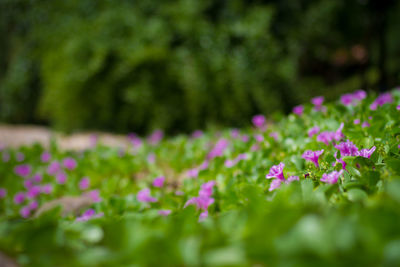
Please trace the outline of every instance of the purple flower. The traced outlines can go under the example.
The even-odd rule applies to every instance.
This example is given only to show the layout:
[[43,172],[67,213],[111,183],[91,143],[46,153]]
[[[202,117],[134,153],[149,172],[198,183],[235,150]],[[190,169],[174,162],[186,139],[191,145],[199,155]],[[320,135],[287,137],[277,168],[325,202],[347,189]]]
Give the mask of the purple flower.
[[299,177],[297,176],[292,176],[288,177],[288,179],[284,182],[288,184],[293,181],[299,181]]
[[50,175],[54,175],[59,172],[61,168],[59,163],[56,161],[52,161],[54,162],[51,162],[47,169],[47,173]]
[[253,116],[252,121],[253,125],[258,128],[261,128],[265,126],[266,119],[264,115],[258,114],[260,115],[257,115]]
[[152,145],[157,145],[162,139],[164,135],[163,131],[159,129],[155,130],[148,138],[148,142]]
[[277,165],[272,166],[269,171],[269,172],[266,176],[267,179],[274,178],[276,178],[282,180],[282,181],[286,179],[285,178],[283,174],[283,169],[285,165],[283,162],[282,162]]
[[210,197],[212,194],[213,188],[215,185],[215,181],[212,180],[212,181],[207,182],[201,185],[201,190],[200,188],[199,195],[202,196],[206,196]]
[[338,141],[345,137],[344,136],[342,132],[344,125],[342,122],[340,126],[335,132],[325,131],[320,133],[317,137],[317,141],[325,143],[326,145],[330,145],[329,144],[332,140]]
[[206,160],[199,166],[199,170],[204,170],[208,168],[209,164],[208,160]]
[[397,105],[396,108],[398,110],[400,110],[400,105]]
[[148,188],[147,188],[140,190],[137,194],[137,200],[140,202],[155,202],[158,200],[155,198],[150,196],[150,189]]
[[27,197],[31,199],[36,198],[41,192],[41,187],[37,185],[35,185],[28,189],[28,192],[26,194]]
[[319,96],[315,97],[311,99],[311,103],[315,106],[320,106],[322,105],[324,101],[324,97],[322,96]]
[[208,210],[206,210],[202,212],[199,217],[199,222],[201,222],[205,220],[208,216]]
[[16,158],[18,162],[22,162],[25,158],[25,156],[22,152],[18,152],[16,155]]
[[253,144],[250,149],[250,150],[254,152],[255,151],[259,150],[260,148],[261,147],[257,144]]
[[33,185],[33,181],[30,179],[26,179],[23,184],[26,189],[28,189],[32,187]]
[[365,91],[363,90],[358,90],[353,93],[353,98],[359,101],[360,101],[366,98],[367,95]]
[[187,176],[190,178],[197,178],[199,173],[199,170],[196,168],[192,168],[194,169],[189,169],[187,172]]
[[213,148],[209,153],[207,156],[207,159],[212,159],[216,157],[222,156],[227,147],[228,147],[229,143],[226,139],[223,138],[219,140],[218,141]]
[[203,136],[203,132],[201,130],[197,130],[192,133],[192,138],[201,138],[199,137]]
[[50,184],[46,184],[42,186],[41,187],[41,192],[45,194],[51,194],[53,190],[53,186]]
[[275,141],[278,141],[279,137],[277,132],[272,132],[268,135],[273,138],[274,138]]
[[63,160],[63,166],[69,170],[72,170],[76,168],[77,164],[76,160],[70,157],[68,157]]
[[16,204],[20,204],[24,202],[25,198],[25,193],[21,192],[19,192],[15,194],[14,199],[14,203]]
[[255,140],[258,142],[263,142],[264,140],[264,139],[263,135],[257,134],[255,135],[254,136]]
[[363,122],[361,126],[363,127],[361,128],[370,127],[370,124],[367,122]]
[[297,105],[299,106],[295,106],[293,109],[293,113],[299,116],[303,116],[302,115],[304,111],[304,109],[303,105]]
[[22,177],[26,177],[31,174],[31,169],[30,165],[26,164],[21,164],[23,165],[17,165],[14,169],[15,173],[20,176]]
[[49,161],[50,161],[51,157],[51,154],[50,153],[45,151],[45,153],[44,151],[41,155],[41,162],[45,163]]
[[353,94],[347,93],[349,94],[346,94],[342,95],[340,99],[342,104],[346,106],[348,106],[352,105],[353,101]]
[[240,133],[241,132],[237,129],[232,129],[230,133],[232,138],[233,138],[235,139],[239,137]]
[[241,140],[244,142],[248,142],[249,140],[249,136],[247,135],[242,135]]
[[31,211],[37,209],[38,207],[38,202],[35,200],[31,201],[28,205],[28,207]]
[[172,211],[168,209],[164,210],[159,210],[158,213],[159,215],[164,216],[169,216],[167,215],[171,214]]
[[338,178],[339,178],[341,174],[342,176],[343,170],[338,171],[340,172],[334,171],[328,174],[324,173],[321,179],[319,180],[326,183],[333,184],[337,183]]
[[299,180],[299,177],[297,176],[289,176],[287,180],[273,179],[270,185],[269,190],[270,191],[272,191],[280,187],[283,182],[286,184],[289,184],[294,181]]
[[67,177],[66,173],[62,172],[60,172],[56,174],[56,180],[58,184],[65,184],[67,179]]
[[376,147],[374,146],[370,149],[361,149],[359,153],[359,156],[366,158],[370,158],[373,153],[376,149]]
[[7,194],[7,192],[5,188],[0,188],[0,198],[5,198]]
[[201,188],[199,191],[199,196],[190,198],[185,204],[184,207],[185,208],[189,205],[194,205],[198,208],[196,209],[200,209],[203,211],[200,215],[199,221],[204,219],[208,216],[208,212],[206,212],[209,206],[214,203],[214,199],[212,198],[211,197],[213,189],[215,185],[215,181],[209,181],[201,186]]
[[356,125],[360,124],[360,119],[356,119],[352,122]]
[[93,209],[88,209],[80,216],[76,218],[76,221],[87,221],[91,219],[103,217],[104,215],[104,213],[103,212],[96,214],[95,210]]
[[319,168],[319,165],[318,160],[320,156],[321,156],[324,151],[324,149],[317,151],[306,150],[303,154],[302,157],[306,160],[313,162],[316,167]]
[[387,103],[391,103],[393,102],[393,98],[391,94],[392,93],[384,93],[380,95],[375,99],[375,101],[370,105],[370,109],[372,110],[376,110],[378,106],[381,106]]
[[79,189],[82,190],[86,190],[88,187],[89,189],[90,181],[88,177],[84,177],[80,180],[79,185]]
[[234,167],[233,166],[237,163],[233,160],[227,160],[224,162],[224,166],[228,168]]
[[30,210],[29,206],[25,206],[20,209],[20,213],[21,217],[26,218],[28,218],[30,215],[31,210]]
[[335,145],[335,148],[339,150],[341,152],[341,156],[357,156],[359,152],[357,147],[351,141],[347,140],[346,142],[343,142],[337,145]]
[[92,148],[96,146],[98,142],[98,138],[99,139],[97,134],[91,134],[89,138],[90,147],[92,147]]
[[318,126],[316,126],[312,128],[308,131],[308,136],[311,138],[315,135],[319,133],[320,129]]
[[159,188],[163,187],[164,181],[165,181],[165,177],[164,176],[160,176],[160,177],[155,178],[153,182],[153,186],[155,187],[159,187]]
[[103,199],[101,199],[99,190],[92,190],[84,194],[85,195],[89,196],[92,200],[92,201],[96,203],[101,201]]
[[39,183],[42,181],[42,175],[40,174],[35,174],[32,179],[34,181],[32,182]]

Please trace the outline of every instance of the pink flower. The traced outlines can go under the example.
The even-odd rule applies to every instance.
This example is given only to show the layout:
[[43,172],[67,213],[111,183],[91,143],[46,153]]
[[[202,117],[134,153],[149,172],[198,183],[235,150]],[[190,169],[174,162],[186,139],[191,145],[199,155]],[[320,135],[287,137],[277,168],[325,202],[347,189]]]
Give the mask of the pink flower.
[[393,98],[391,94],[392,93],[384,93],[380,95],[379,95],[374,102],[370,105],[370,109],[372,110],[376,110],[378,106],[381,106],[387,103],[391,103],[393,102]]
[[206,160],[199,166],[199,170],[204,170],[208,168],[209,164],[208,160]]
[[266,120],[265,116],[260,114],[258,115],[253,116],[252,121],[253,125],[258,128],[260,128],[264,127]]
[[360,119],[356,119],[352,122],[356,125],[360,124]]
[[285,178],[283,174],[283,169],[285,165],[283,162],[282,162],[277,165],[272,166],[269,171],[269,172],[266,176],[267,179],[274,178],[280,179],[281,180],[285,180]]
[[22,152],[18,152],[16,155],[16,158],[18,162],[22,162],[25,158],[25,156]]
[[268,135],[273,138],[274,138],[275,141],[278,141],[279,137],[277,132],[272,132]]
[[160,176],[160,177],[155,178],[153,182],[153,186],[155,187],[159,187],[159,188],[163,187],[164,181],[165,181],[165,177],[164,176]]
[[306,150],[303,154],[302,157],[306,160],[313,162],[316,167],[319,168],[319,164],[318,162],[319,158],[322,154],[324,151],[324,149],[317,151]]
[[7,194],[7,190],[4,188],[0,188],[0,198],[5,198]]
[[341,101],[343,105],[347,106],[357,104],[366,97],[366,92],[362,90],[359,90],[353,93],[345,94],[341,96]]
[[285,183],[288,184],[293,181],[299,181],[299,177],[297,176],[289,176],[287,180],[286,179]]
[[66,173],[62,172],[60,172],[56,174],[56,180],[58,184],[65,184],[67,179],[67,177]]
[[25,194],[22,192],[18,192],[14,197],[14,203],[16,204],[20,204],[24,202],[25,198]]
[[317,137],[317,141],[325,143],[326,145],[330,145],[329,144],[332,140],[338,141],[345,137],[344,136],[342,132],[344,125],[345,124],[341,123],[339,128],[335,132],[325,131],[320,133]]
[[214,203],[214,199],[212,198],[211,197],[213,189],[215,185],[215,181],[209,181],[201,186],[201,188],[199,191],[199,196],[190,198],[185,204],[184,207],[185,208],[189,205],[194,205],[198,208],[196,209],[200,209],[203,211],[199,219],[202,220],[206,218],[208,216],[208,212],[206,212],[209,206]]
[[261,147],[257,144],[253,144],[250,149],[250,150],[254,152],[255,151],[259,150],[260,148]]
[[157,130],[155,130],[148,138],[148,142],[152,145],[157,145],[162,139],[164,135],[163,131],[159,129]]
[[159,210],[158,213],[159,215],[164,216],[169,216],[167,215],[171,214],[172,211],[168,209],[164,210]]
[[280,187],[282,183],[289,184],[294,181],[298,181],[299,179],[299,177],[297,176],[289,176],[287,180],[273,179],[270,185],[269,190],[270,192]]
[[353,101],[353,95],[349,93],[347,94],[342,95],[340,99],[342,104],[346,106],[348,106],[352,105]]
[[76,221],[87,221],[91,219],[103,217],[104,215],[104,213],[103,212],[96,214],[95,210],[93,209],[88,209],[80,216],[76,218]]
[[359,156],[366,158],[370,158],[373,153],[376,149],[376,147],[374,146],[370,149],[361,149],[359,153]]
[[155,198],[150,196],[150,189],[146,188],[141,190],[137,193],[137,200],[140,202],[155,202],[158,200]]
[[308,136],[311,138],[315,135],[319,133],[320,129],[318,126],[316,126],[312,128],[308,131]]
[[45,194],[51,194],[53,190],[53,186],[50,184],[45,184],[47,185],[43,185],[41,188],[41,192]]
[[209,153],[207,156],[207,159],[212,159],[216,157],[222,156],[224,152],[227,148],[229,144],[229,142],[225,139],[223,138],[219,140],[218,141],[213,148]]
[[33,185],[33,181],[30,179],[26,179],[23,184],[26,189],[28,189],[32,187]]
[[38,207],[38,202],[35,200],[31,201],[28,205],[28,207],[31,211],[37,209]]
[[68,157],[63,160],[63,166],[69,170],[72,170],[76,168],[77,164],[76,160],[70,157]]
[[232,129],[230,133],[232,138],[233,138],[235,139],[239,137],[240,133],[241,132],[237,129]]
[[59,172],[61,168],[59,163],[56,161],[52,161],[54,162],[51,162],[47,169],[47,173],[50,175],[54,175]]
[[41,162],[45,163],[49,161],[50,161],[51,157],[51,154],[48,152],[43,152],[41,155]]
[[41,192],[41,187],[37,185],[30,187],[27,193],[26,194],[27,197],[31,199],[32,199],[38,196]]
[[90,181],[88,177],[84,177],[80,180],[79,185],[79,189],[82,190],[86,190],[88,187],[89,189]]
[[199,170],[196,168],[192,168],[194,169],[189,169],[187,172],[187,176],[190,178],[197,178],[199,173]]
[[400,105],[397,105],[396,108],[398,110],[400,110]]
[[96,203],[101,201],[103,199],[100,197],[100,193],[99,190],[92,190],[84,194],[85,195],[89,196],[92,200],[92,201]]
[[206,210],[202,212],[199,217],[199,222],[201,222],[205,220],[208,216],[208,210]]
[[30,209],[28,206],[25,206],[20,209],[20,213],[21,217],[26,218],[28,218],[30,215],[31,210]]
[[40,174],[35,174],[32,179],[34,181],[32,182],[39,183],[42,181],[42,175]]
[[311,99],[311,103],[315,106],[320,106],[322,105],[324,101],[324,97],[322,96],[319,96],[315,97]]
[[347,140],[346,142],[343,142],[337,145],[335,145],[335,148],[339,150],[341,152],[341,156],[357,156],[359,152],[357,147],[351,141]]
[[367,96],[366,92],[363,90],[358,90],[353,93],[353,98],[359,101],[360,101],[366,98]]
[[249,141],[249,136],[247,135],[242,135],[241,140],[246,143],[247,142]]
[[263,135],[257,134],[255,135],[254,136],[255,140],[258,142],[263,142],[264,140],[264,139]]
[[228,168],[234,167],[233,166],[237,163],[233,160],[227,160],[224,162],[224,166]]
[[367,122],[363,122],[362,124],[362,128],[369,127],[370,127],[370,124]]
[[337,183],[338,178],[339,178],[341,174],[342,176],[343,170],[338,171],[340,172],[334,171],[328,174],[324,173],[321,179],[319,180],[326,183],[333,184]]
[[26,164],[21,164],[23,165],[17,165],[14,169],[15,173],[20,176],[22,177],[26,177],[31,174],[31,169],[30,165]]
[[201,130],[197,130],[192,133],[192,138],[201,138],[199,137],[203,136],[203,132]]
[[299,116],[303,116],[302,115],[304,111],[304,109],[303,105],[297,105],[299,106],[295,106],[293,109],[293,113]]

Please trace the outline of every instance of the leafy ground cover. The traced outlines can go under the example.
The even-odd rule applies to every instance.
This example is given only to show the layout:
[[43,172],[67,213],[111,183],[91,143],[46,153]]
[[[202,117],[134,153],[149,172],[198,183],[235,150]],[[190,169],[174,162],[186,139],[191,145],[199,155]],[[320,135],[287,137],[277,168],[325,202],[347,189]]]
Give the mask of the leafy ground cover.
[[312,99],[311,104],[295,107],[292,114],[271,119],[258,115],[253,118],[253,127],[246,129],[228,129],[224,131],[195,132],[190,136],[163,138],[163,131],[156,131],[144,140],[133,134],[127,137],[131,142],[131,146],[119,149],[103,146],[93,136],[93,148],[78,152],[65,152],[58,149],[55,143],[47,150],[38,145],[16,149],[2,148],[0,166],[0,250],[23,266],[339,266],[398,266],[400,262],[400,118],[400,90],[396,90],[377,96],[360,91],[344,95],[335,103],[324,103],[323,96]]

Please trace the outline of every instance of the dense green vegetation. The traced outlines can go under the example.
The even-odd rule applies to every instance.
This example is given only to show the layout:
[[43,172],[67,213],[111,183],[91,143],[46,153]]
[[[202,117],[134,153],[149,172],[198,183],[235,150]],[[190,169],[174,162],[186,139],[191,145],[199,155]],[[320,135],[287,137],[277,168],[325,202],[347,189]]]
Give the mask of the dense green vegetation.
[[[366,98],[362,91],[342,96],[340,101],[325,104],[321,98],[313,98],[313,105],[298,106],[290,116],[267,122],[263,116],[253,118],[254,128],[203,133],[197,131],[192,137],[180,136],[170,139],[163,139],[159,131],[153,134],[147,141],[131,134],[132,145],[121,149],[106,147],[98,144],[91,149],[79,152],[61,152],[55,143],[48,151],[37,145],[15,149],[4,148],[1,152],[0,177],[0,250],[25,266],[398,266],[400,262],[400,139],[400,91],[396,90],[378,97],[371,95]],[[37,212],[56,199],[64,208],[50,209],[46,212]],[[67,207],[66,196],[75,196],[80,203],[76,208]]]
[[277,1],[161,0],[146,1],[74,0],[63,1],[37,0],[0,0],[0,51],[0,121],[19,123],[47,123],[62,130],[99,129],[114,131],[147,133],[158,127],[169,133],[188,132],[211,125],[243,126],[257,113],[270,114],[278,110],[289,112],[295,104],[306,102],[315,94],[322,94],[332,101],[340,94],[358,88],[373,89],[399,85],[400,81],[400,38],[398,32],[400,25],[400,6],[398,1],[358,0]]

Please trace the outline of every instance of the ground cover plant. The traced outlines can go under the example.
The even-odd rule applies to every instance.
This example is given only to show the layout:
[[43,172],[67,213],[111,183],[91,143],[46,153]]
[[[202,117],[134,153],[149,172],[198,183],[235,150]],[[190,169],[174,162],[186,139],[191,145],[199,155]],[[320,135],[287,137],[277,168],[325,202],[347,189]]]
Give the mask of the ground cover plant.
[[398,266],[400,262],[400,89],[377,96],[358,90],[331,103],[324,103],[324,97],[314,97],[309,104],[295,107],[290,115],[271,118],[259,115],[253,117],[253,127],[246,129],[229,129],[222,131],[195,132],[190,136],[164,138],[161,129],[144,139],[132,134],[127,137],[131,142],[130,147],[112,148],[99,144],[93,135],[93,148],[82,151],[60,151],[55,143],[47,150],[39,145],[16,149],[2,148],[0,163],[0,251],[23,266],[340,266]]

